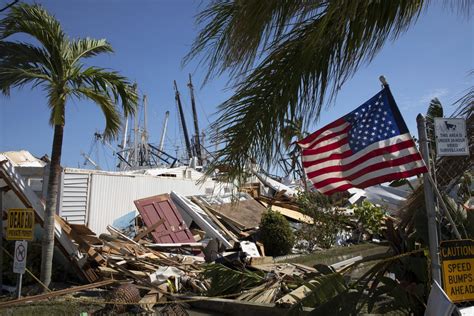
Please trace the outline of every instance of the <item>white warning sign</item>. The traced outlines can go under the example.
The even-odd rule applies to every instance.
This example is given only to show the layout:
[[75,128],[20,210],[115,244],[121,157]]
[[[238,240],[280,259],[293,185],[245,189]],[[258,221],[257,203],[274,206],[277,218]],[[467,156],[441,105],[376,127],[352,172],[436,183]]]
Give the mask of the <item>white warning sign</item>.
[[436,142],[437,156],[462,156],[469,155],[469,151],[466,128],[466,123],[464,119],[452,118],[434,118],[435,128]]

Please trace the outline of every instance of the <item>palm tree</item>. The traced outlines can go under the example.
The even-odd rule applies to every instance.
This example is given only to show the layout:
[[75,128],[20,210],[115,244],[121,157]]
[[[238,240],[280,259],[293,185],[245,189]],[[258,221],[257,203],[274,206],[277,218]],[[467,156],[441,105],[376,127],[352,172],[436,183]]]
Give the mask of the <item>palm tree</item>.
[[[203,26],[184,62],[202,56],[200,61],[209,67],[205,82],[214,76],[228,71],[235,89],[235,94],[219,106],[219,116],[212,128],[220,132],[210,135],[215,141],[225,145],[215,154],[220,162],[233,167],[233,171],[229,176],[233,178],[241,174],[246,160],[252,158],[267,164],[274,158],[281,141],[281,134],[285,121],[303,117],[305,124],[317,120],[324,103],[331,101],[341,87],[362,65],[370,62],[388,40],[394,40],[416,22],[417,18],[431,2],[426,0],[362,1],[333,1],[323,0],[303,1],[299,0],[279,1],[223,0],[213,2],[198,15],[198,22]],[[472,1],[452,1],[453,6],[468,14]]]
[[[48,106],[51,112],[50,123],[54,127],[54,131],[45,214],[43,227],[41,279],[44,284],[49,285],[51,278],[51,273],[54,243],[54,218],[57,207],[58,183],[61,170],[60,166],[66,103],[72,98],[91,100],[99,106],[105,117],[106,124],[104,133],[105,137],[112,138],[120,131],[121,117],[116,104],[119,100],[125,116],[136,112],[137,96],[127,79],[116,72],[82,64],[82,60],[102,53],[109,53],[113,51],[111,45],[103,39],[97,40],[88,38],[80,39],[69,39],[62,29],[60,23],[42,7],[38,5],[21,4],[12,7],[6,16],[0,20],[0,91],[5,95],[9,95],[11,88],[17,88],[30,84],[33,88],[41,86],[47,94]],[[40,45],[36,46],[26,42],[6,41],[7,38],[18,34],[25,34],[38,41]]]

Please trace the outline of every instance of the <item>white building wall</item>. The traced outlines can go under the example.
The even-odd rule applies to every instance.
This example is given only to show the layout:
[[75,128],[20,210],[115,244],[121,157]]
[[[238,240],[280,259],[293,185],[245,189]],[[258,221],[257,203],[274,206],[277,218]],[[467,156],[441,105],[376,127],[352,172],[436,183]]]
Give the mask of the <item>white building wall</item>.
[[204,194],[214,187],[215,181],[207,181],[202,186],[191,180],[185,180],[138,175],[136,176],[100,174],[91,174],[88,216],[87,226],[97,234],[106,232],[107,225],[111,225],[114,220],[136,209],[133,201],[139,199],[161,194],[170,193],[172,190],[186,196]]

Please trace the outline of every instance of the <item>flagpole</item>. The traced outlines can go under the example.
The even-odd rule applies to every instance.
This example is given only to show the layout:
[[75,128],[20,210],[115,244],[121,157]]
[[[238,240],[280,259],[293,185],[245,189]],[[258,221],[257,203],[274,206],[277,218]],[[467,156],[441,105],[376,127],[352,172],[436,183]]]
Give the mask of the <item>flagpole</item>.
[[423,115],[419,114],[417,117],[417,127],[421,153],[428,171],[427,173],[423,174],[423,179],[425,200],[425,204],[428,220],[429,248],[431,260],[432,280],[442,285],[441,280],[440,263],[438,250],[439,244],[434,199],[432,182],[430,180],[430,172],[429,153],[428,142],[426,132],[426,123]]

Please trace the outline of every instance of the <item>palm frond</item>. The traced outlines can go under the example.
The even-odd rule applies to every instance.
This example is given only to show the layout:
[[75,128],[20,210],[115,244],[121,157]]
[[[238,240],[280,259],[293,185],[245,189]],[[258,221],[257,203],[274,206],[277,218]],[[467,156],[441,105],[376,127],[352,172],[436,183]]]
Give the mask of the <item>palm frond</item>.
[[[464,95],[453,104],[457,106],[457,107],[454,113],[453,114],[454,117],[458,116],[462,116],[467,118],[471,117],[474,113],[474,86],[472,86],[466,90]],[[471,70],[467,76],[471,78],[470,79],[474,78],[474,70]]]
[[89,67],[84,69],[77,67],[73,72],[72,70],[69,79],[71,86],[75,88],[86,86],[91,87],[99,92],[101,90],[107,93],[114,103],[120,102],[124,115],[128,116],[135,113],[138,100],[138,95],[127,78],[114,71],[109,71],[105,69],[97,67]]
[[104,137],[109,139],[115,137],[119,133],[121,126],[121,117],[115,105],[106,91],[94,89],[95,88],[78,87],[71,92],[78,98],[85,98],[90,99],[99,106],[103,113],[106,121],[106,125],[103,134]]
[[68,59],[71,60],[71,65],[74,65],[79,59],[92,57],[102,53],[112,53],[113,49],[111,45],[104,39],[100,39],[98,40],[89,38],[80,39],[71,41],[70,46],[70,55]]
[[271,46],[278,42],[286,31],[293,28],[309,16],[316,14],[318,9],[325,1],[320,0],[311,2],[297,1],[214,1],[198,15],[197,20],[198,24],[206,24],[194,42],[190,52],[184,59],[184,64],[199,55],[203,56],[201,62],[209,65],[206,81],[214,74],[218,75],[227,70],[239,75],[248,70],[254,62],[258,58]]
[[32,36],[40,42],[50,54],[54,58],[59,59],[61,48],[65,46],[67,42],[67,38],[61,27],[60,23],[41,6],[39,5],[19,4],[12,7],[5,18],[0,21],[0,39],[4,39],[15,34],[23,33]]
[[9,95],[11,88],[20,88],[27,84],[33,84],[33,86],[39,85],[45,82],[48,82],[52,79],[40,68],[36,67],[27,65],[23,65],[22,67],[12,66],[0,63],[0,92],[5,95]]
[[247,270],[239,271],[228,268],[221,264],[211,264],[205,267],[204,274],[205,277],[211,279],[211,286],[208,292],[208,295],[212,296],[228,294],[234,294],[238,295],[241,291],[253,288],[265,282],[263,275],[259,273]]
[[[287,32],[281,35],[277,41],[273,41],[265,53],[265,57],[249,75],[237,85],[235,95],[219,106],[219,119],[212,125],[213,130],[219,132],[212,135],[213,140],[225,146],[216,153],[221,163],[235,168],[234,176],[241,173],[247,159],[253,158],[262,164],[269,163],[277,152],[281,144],[280,134],[285,120],[292,120],[300,116],[304,118],[305,125],[318,118],[324,102],[331,99],[343,83],[352,76],[361,64],[372,59],[387,40],[395,38],[407,29],[417,18],[423,7],[423,0],[417,1],[392,1],[388,3],[373,1],[333,1],[318,5],[309,18],[303,19]],[[231,47],[233,42],[211,40],[207,42],[203,40],[204,49],[216,60],[210,62],[212,70],[212,63],[218,63],[222,69],[236,69],[246,66],[250,59],[245,57],[237,62],[223,57],[224,53],[231,55],[230,48],[223,47],[224,44]],[[229,20],[218,22],[211,20],[207,26],[215,28],[207,36],[218,36],[220,32],[230,32],[231,13],[226,13]],[[252,19],[254,12],[246,12],[242,19]],[[232,7],[226,10],[236,10]],[[273,3],[267,1],[261,3]]]

